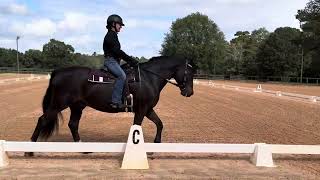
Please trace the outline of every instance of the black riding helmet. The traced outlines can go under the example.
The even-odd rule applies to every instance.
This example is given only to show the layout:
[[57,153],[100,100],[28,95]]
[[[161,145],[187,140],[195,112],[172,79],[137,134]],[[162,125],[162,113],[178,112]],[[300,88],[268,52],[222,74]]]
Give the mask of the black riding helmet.
[[112,27],[113,25],[113,23],[118,23],[123,26],[124,26],[122,18],[120,16],[116,14],[113,14],[109,16],[107,20],[107,26],[106,26],[108,29]]

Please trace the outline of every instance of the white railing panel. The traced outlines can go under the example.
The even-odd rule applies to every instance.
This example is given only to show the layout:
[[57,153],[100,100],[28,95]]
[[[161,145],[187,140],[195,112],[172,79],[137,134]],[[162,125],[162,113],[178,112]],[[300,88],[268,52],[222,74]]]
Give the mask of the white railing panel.
[[254,151],[255,145],[253,144],[207,144],[187,143],[145,143],[145,146],[146,152],[176,152],[197,153],[253,153]]
[[77,143],[73,142],[24,142],[10,141],[6,141],[4,144],[4,150],[6,151],[23,152],[124,152],[126,144],[127,143],[97,143],[81,142]]
[[274,144],[269,146],[273,147],[272,148],[272,153],[279,154],[320,154],[320,145],[280,145]]

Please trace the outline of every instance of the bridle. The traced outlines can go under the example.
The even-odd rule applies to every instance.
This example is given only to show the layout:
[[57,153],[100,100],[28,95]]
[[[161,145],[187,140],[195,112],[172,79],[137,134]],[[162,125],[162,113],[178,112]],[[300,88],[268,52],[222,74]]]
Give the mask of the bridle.
[[188,60],[186,60],[184,73],[183,82],[181,86],[180,87],[177,83],[176,87],[177,85],[181,90],[182,91],[186,89],[187,78],[188,72],[187,70],[188,66],[192,68],[192,67],[188,62]]
[[[188,62],[188,60],[186,60],[184,74],[182,85],[177,84],[179,83],[171,82],[169,79],[165,78],[158,74],[152,71],[145,69],[143,69],[141,68],[143,70],[151,73],[167,81],[167,82],[180,88],[181,90],[182,91],[186,89],[187,78],[188,72],[187,70],[188,66],[192,68],[192,64],[191,66]],[[138,65],[139,77],[140,75],[140,67]],[[141,79],[140,76],[139,79]]]

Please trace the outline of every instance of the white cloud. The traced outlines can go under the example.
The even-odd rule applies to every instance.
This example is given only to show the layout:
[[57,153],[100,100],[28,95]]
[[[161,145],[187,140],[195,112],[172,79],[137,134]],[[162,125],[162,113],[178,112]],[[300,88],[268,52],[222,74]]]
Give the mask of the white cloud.
[[10,30],[12,33],[16,33],[17,35],[26,36],[45,37],[47,37],[53,35],[57,30],[56,24],[52,21],[49,19],[41,19],[37,20],[33,20],[29,23],[24,24],[24,23],[19,22],[15,22],[11,25]]
[[65,42],[69,44],[77,44],[79,46],[90,45],[90,43],[94,41],[93,37],[92,37],[89,35],[80,35],[82,36],[77,36],[69,37],[65,39]]
[[22,15],[26,15],[28,12],[28,10],[26,6],[24,5],[12,3],[13,4],[4,4],[0,5],[0,13],[5,14],[11,14]]
[[0,38],[0,47],[4,47],[14,49],[16,48],[16,43],[14,38],[10,39],[6,38]]
[[126,27],[131,28],[141,28],[145,29],[145,28],[149,29],[149,28],[161,30],[165,30],[169,28],[171,24],[171,22],[170,21],[160,20],[150,20],[144,19],[130,18],[125,21],[125,23]]
[[66,13],[64,19],[58,23],[58,27],[60,30],[67,31],[80,31],[84,30],[88,27],[91,20],[91,17],[87,15],[78,13],[72,13],[68,12],[70,13]]
[[251,3],[258,2],[258,1],[262,2],[264,0],[214,0],[213,2],[215,1],[216,2],[224,4],[242,4]]

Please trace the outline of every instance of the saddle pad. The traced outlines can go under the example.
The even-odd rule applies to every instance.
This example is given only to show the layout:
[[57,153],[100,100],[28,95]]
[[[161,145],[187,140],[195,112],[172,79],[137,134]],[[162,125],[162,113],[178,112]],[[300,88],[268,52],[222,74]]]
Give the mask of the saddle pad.
[[93,71],[92,69],[88,75],[88,80],[89,82],[100,83],[113,83],[115,81],[115,77],[109,72],[103,70],[97,69],[93,69]]

